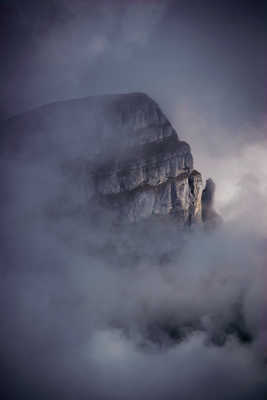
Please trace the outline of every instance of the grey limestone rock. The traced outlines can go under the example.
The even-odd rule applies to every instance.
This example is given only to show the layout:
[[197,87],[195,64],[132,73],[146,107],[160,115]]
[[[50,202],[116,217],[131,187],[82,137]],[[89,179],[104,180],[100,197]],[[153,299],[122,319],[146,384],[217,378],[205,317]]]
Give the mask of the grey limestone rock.
[[171,216],[183,224],[190,224],[201,221],[201,205],[202,183],[201,174],[193,169],[193,159],[190,147],[186,142],[179,140],[177,133],[155,102],[144,94],[133,94],[120,97],[121,106],[113,109],[120,114],[123,108],[127,110],[124,114],[124,118],[118,117],[116,119],[123,122],[120,128],[124,133],[130,136],[126,147],[114,157],[99,164],[97,168],[93,164],[92,173],[94,178],[96,194],[101,197],[103,202],[110,205],[113,209],[117,210],[119,215],[131,221],[136,221],[153,216]]

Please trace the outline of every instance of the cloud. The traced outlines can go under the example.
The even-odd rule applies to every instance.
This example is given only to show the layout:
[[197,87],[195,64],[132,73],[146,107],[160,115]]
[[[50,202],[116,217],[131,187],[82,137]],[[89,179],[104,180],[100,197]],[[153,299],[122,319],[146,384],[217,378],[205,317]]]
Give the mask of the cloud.
[[[142,226],[128,226],[121,231],[113,228],[111,216],[102,210],[98,224],[94,222],[94,207],[89,213],[83,185],[86,175],[68,174],[66,160],[79,149],[68,135],[68,129],[62,129],[66,147],[58,146],[63,138],[59,131],[52,146],[43,139],[29,146],[26,140],[22,159],[11,154],[1,162],[6,175],[2,185],[5,196],[2,200],[1,215],[4,229],[2,229],[1,307],[2,329],[1,334],[2,370],[15,384],[4,387],[10,394],[17,390],[35,397],[41,392],[44,399],[56,395],[67,399],[88,397],[128,399],[143,398],[165,399],[194,397],[197,393],[207,399],[212,399],[218,391],[222,399],[264,398],[266,391],[265,380],[265,344],[266,323],[264,315],[266,304],[266,233],[264,219],[256,218],[254,212],[263,202],[262,186],[252,176],[242,187],[241,198],[229,201],[231,216],[218,231],[210,233],[199,230],[184,234],[172,226],[155,226],[149,223]],[[250,151],[244,150],[243,159],[247,162],[245,172],[254,165],[255,158],[262,154],[262,149],[255,145]],[[264,163],[258,161],[257,174],[265,173]],[[42,156],[36,156],[38,148],[42,149]],[[32,382],[38,382],[38,388],[33,387]],[[16,370],[9,368],[10,361]],[[67,143],[73,143],[69,149]]]
[[[238,212],[240,220],[244,216],[244,221],[248,219],[246,213],[248,209],[253,210],[252,218],[260,218],[266,214],[265,199],[267,194],[266,179],[266,151],[265,122],[263,118],[259,127],[251,125],[247,126],[243,120],[243,125],[233,130],[223,125],[218,119],[218,113],[212,116],[208,113],[204,113],[193,104],[184,102],[186,103],[175,106],[172,118],[174,124],[181,136],[185,135],[192,148],[195,168],[199,170],[207,180],[211,175],[216,184],[216,208],[228,219],[234,218]],[[251,204],[244,204],[249,201]],[[263,226],[262,222],[259,226]]]

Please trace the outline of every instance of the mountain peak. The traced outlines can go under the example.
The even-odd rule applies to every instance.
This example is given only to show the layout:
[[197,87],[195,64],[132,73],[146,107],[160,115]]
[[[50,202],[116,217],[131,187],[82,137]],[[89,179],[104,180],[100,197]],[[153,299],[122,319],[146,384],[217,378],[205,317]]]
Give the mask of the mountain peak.
[[[53,159],[55,163],[73,169],[77,163],[83,164],[86,171],[85,184],[91,185],[92,198],[104,205],[108,205],[120,217],[134,222],[154,216],[168,216],[184,224],[206,221],[212,213],[206,213],[211,184],[207,186],[202,195],[203,186],[201,174],[194,170],[190,146],[186,142],[179,140],[177,133],[156,102],[144,93],[127,93],[94,96],[78,99],[66,100],[45,105],[8,120],[3,127],[4,137],[2,151],[24,158],[36,158],[39,163]],[[202,212],[202,202],[205,206]]]

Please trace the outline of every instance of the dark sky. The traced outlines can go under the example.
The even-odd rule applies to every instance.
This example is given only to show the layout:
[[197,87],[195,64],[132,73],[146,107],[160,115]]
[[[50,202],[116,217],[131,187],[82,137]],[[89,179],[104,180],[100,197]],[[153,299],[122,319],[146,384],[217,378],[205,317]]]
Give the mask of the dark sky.
[[41,104],[64,98],[77,97],[106,92],[146,91],[171,113],[174,105],[187,101],[195,107],[211,111],[224,124],[239,124],[243,121],[259,123],[266,108],[266,80],[265,76],[267,55],[266,24],[267,6],[265,1],[163,1],[157,0],[117,1],[51,0],[47,1],[29,0],[2,0],[0,14],[2,57],[0,68],[1,90],[0,113],[2,119]]

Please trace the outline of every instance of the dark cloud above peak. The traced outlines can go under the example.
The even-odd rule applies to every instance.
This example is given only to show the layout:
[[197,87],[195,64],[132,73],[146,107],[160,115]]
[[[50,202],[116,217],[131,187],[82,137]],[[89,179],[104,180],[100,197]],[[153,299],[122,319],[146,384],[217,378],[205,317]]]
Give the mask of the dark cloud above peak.
[[144,91],[152,95],[169,111],[174,103],[181,102],[185,96],[190,99],[191,107],[208,109],[217,116],[221,123],[239,124],[243,120],[256,122],[262,118],[265,109],[264,74],[266,63],[266,6],[259,2],[235,2],[231,5],[227,2],[165,1],[79,1],[74,3],[66,0],[42,2],[23,1],[3,2],[1,16],[2,41],[6,62],[1,64],[1,78],[2,92],[1,109],[2,116],[18,113],[37,104],[42,104],[63,98],[84,96],[101,92]]

